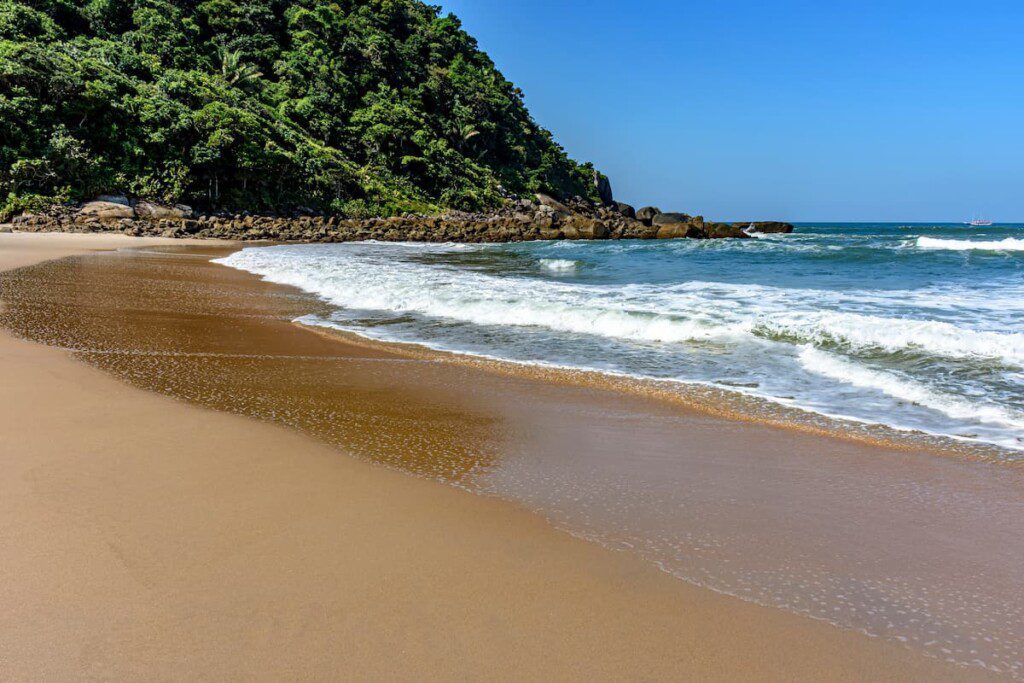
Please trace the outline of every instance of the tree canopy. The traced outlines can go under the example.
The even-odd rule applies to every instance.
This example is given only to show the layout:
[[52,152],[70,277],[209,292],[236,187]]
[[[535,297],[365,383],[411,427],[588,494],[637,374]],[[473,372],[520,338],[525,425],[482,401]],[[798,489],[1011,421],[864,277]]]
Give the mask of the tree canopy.
[[307,205],[322,211],[361,215],[456,208],[474,210],[496,205],[506,193],[546,192],[564,196],[593,194],[591,165],[575,163],[525,109],[522,92],[504,77],[455,17],[417,0],[0,0],[0,199],[6,196],[8,206],[33,201],[86,198],[102,193],[118,193],[209,208],[266,210]]

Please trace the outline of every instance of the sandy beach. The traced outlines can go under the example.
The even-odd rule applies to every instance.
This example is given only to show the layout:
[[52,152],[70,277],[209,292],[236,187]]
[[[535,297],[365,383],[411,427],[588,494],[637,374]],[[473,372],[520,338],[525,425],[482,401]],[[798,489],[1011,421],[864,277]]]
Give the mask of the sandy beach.
[[[6,470],[0,481],[0,679],[423,679],[946,680],[987,678],[984,669],[953,666],[891,642],[696,587],[635,556],[572,537],[521,505],[437,483],[438,478],[455,483],[519,443],[505,422],[533,417],[499,403],[565,402],[561,389],[539,390],[534,383],[479,379],[472,368],[403,363],[404,356],[317,335],[276,319],[295,305],[280,289],[215,265],[219,285],[241,294],[221,306],[232,314],[220,328],[204,313],[161,316],[140,304],[158,290],[142,287],[147,266],[130,260],[116,280],[135,304],[105,303],[108,316],[91,318],[88,306],[68,301],[67,330],[91,342],[89,364],[65,351],[0,332],[0,446]],[[835,451],[852,471],[867,461],[868,447],[695,417],[690,428],[700,444],[739,456],[757,442],[769,453]],[[269,377],[296,410],[272,425],[228,396],[213,400],[196,373],[207,368],[229,391],[250,360],[255,343],[268,354],[314,360]],[[189,247],[185,241],[88,235],[4,234],[0,236],[0,271],[101,250],[154,246]],[[102,343],[127,337],[158,359],[166,339],[181,339],[174,366],[102,356]],[[306,408],[322,397],[331,394],[338,413],[352,419],[317,430]],[[95,293],[95,273],[62,268],[58,273],[83,302]],[[948,475],[909,455],[891,467],[937,480]],[[556,452],[568,444],[552,426],[536,452]],[[190,253],[198,264],[229,247],[207,242]],[[607,406],[608,394],[572,394],[579,407]],[[637,399],[626,407],[666,417],[671,409]],[[484,388],[438,393],[439,382]],[[781,455],[772,472],[784,471],[789,462]],[[344,371],[322,373],[325,362]]]

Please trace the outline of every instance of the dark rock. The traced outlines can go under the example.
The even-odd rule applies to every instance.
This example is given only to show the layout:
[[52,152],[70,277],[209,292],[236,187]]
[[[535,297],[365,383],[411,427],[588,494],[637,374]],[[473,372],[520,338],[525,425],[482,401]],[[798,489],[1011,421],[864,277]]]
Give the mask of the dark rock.
[[632,206],[628,204],[621,202],[615,202],[614,206],[617,212],[621,215],[628,218],[632,219],[636,219],[636,212]]
[[[384,241],[409,240],[432,242],[515,242],[542,239],[623,239],[745,237],[744,229],[731,224],[706,223],[702,217],[690,217],[685,214],[668,214],[659,219],[659,225],[649,225],[630,216],[631,207],[623,204],[596,205],[588,200],[575,198],[562,202],[541,194],[537,203],[514,201],[487,213],[455,211],[433,216],[408,213],[400,216],[361,219],[292,213],[287,216],[221,212],[194,216],[188,207],[163,207],[153,202],[138,202],[134,207],[113,203],[91,203],[80,209],[70,205],[54,205],[34,214],[24,214],[13,219],[17,229],[32,232],[55,231],[93,232],[109,231],[133,235],[162,235],[175,237],[220,238],[246,240],[274,240],[288,242],[344,242],[374,239]],[[780,230],[789,224],[762,222],[770,230]],[[661,214],[651,206],[645,212],[652,217]],[[670,218],[683,218],[675,222],[664,222]]]
[[636,219],[648,226],[653,225],[653,218],[661,213],[660,209],[656,208],[657,207],[645,206],[636,211]]
[[598,171],[594,169],[593,177],[595,188],[601,203],[605,205],[612,205],[614,201],[610,181],[607,176],[603,175]]
[[609,232],[607,226],[601,221],[576,215],[573,215],[559,224],[566,239],[607,239]]
[[547,207],[555,211],[567,214],[571,213],[569,207],[548,195],[541,193],[537,193],[536,197],[538,201],[542,206]]
[[752,222],[746,221],[731,224],[748,232],[773,233],[791,233],[795,227],[791,224],[777,221],[758,221]]
[[691,217],[687,214],[681,213],[670,212],[666,213],[660,213],[652,217],[651,221],[653,225],[665,225],[677,223],[685,223],[690,221]]
[[698,227],[690,222],[678,222],[674,223],[662,224],[657,227],[656,236],[657,239],[666,239],[689,238],[697,239],[705,237],[705,233]]
[[637,221],[632,221],[621,227],[620,239],[655,239],[657,236],[658,228],[655,226],[649,226]]
[[710,222],[704,225],[704,229],[709,238],[751,238],[742,228],[730,224]]

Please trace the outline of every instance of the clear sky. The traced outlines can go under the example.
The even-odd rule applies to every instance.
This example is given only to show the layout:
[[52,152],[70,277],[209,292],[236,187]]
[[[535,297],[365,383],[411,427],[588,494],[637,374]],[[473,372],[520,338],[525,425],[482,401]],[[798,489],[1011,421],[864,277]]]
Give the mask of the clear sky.
[[870,0],[639,0],[447,0],[439,4],[459,16],[506,76],[522,88],[533,115],[578,159],[591,161],[610,176],[617,199],[721,219],[774,218],[792,220],[962,220],[977,215],[1003,221],[1024,221],[1024,1]]

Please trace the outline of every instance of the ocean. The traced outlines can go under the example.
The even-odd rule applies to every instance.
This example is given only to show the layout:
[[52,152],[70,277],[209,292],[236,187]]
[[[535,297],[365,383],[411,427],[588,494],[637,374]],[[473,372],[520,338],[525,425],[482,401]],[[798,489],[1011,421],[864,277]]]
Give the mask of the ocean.
[[302,323],[348,331],[380,340],[418,343],[442,350],[524,363],[583,369],[663,381],[669,386],[709,386],[852,425],[880,425],[902,433],[926,435],[993,449],[1006,460],[1024,457],[1024,225],[1003,225],[981,228],[957,224],[805,223],[790,234],[760,235],[750,240],[568,241],[503,244],[345,243],[247,248],[218,261],[315,295],[332,306],[331,314],[303,316]]

